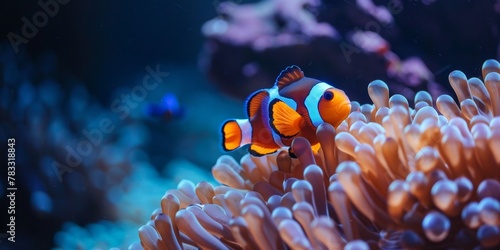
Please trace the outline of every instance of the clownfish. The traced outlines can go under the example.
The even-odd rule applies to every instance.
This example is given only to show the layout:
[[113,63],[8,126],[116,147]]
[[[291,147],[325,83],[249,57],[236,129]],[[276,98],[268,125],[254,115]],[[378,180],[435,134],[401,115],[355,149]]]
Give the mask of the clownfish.
[[323,123],[329,123],[336,128],[348,116],[351,110],[350,100],[344,92],[324,82],[311,78],[305,77],[301,69],[294,65],[288,67],[279,74],[272,88],[259,90],[250,95],[246,102],[246,112],[249,119],[234,119],[225,121],[221,127],[223,149],[230,152],[250,143],[249,154],[256,156],[261,156],[274,153],[282,147],[291,145],[292,140],[296,137],[304,137],[309,141],[315,153],[321,148],[316,137],[316,128]]

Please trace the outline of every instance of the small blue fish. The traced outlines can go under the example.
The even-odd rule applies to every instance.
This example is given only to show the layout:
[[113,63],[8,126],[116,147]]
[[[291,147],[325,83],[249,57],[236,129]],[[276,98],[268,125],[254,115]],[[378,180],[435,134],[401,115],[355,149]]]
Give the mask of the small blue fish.
[[168,93],[163,96],[159,104],[153,103],[149,103],[146,107],[145,113],[149,116],[155,118],[160,118],[165,120],[169,120],[175,118],[179,118],[183,116],[184,110],[179,103],[177,98],[173,93]]

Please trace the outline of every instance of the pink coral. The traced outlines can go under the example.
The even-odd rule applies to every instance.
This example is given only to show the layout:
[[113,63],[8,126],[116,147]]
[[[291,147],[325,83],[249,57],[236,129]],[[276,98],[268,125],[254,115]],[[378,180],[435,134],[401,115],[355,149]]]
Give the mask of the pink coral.
[[316,9],[320,4],[320,0],[270,0],[261,2],[254,4],[249,4],[237,5],[231,2],[223,2],[217,7],[220,16],[205,23],[202,28],[202,31],[205,36],[220,39],[224,41],[238,45],[249,45],[258,50],[287,45],[301,44],[307,41],[308,38],[321,36],[334,37],[338,34],[333,27],[325,23],[318,23],[310,9]]

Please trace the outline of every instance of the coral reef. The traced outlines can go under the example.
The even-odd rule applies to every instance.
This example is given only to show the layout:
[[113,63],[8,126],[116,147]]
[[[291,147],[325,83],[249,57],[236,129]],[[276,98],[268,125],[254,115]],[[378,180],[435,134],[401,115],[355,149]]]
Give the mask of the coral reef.
[[326,23],[318,23],[314,15],[311,10],[318,8],[321,3],[317,0],[277,0],[275,1],[264,1],[253,4],[243,4],[239,6],[234,3],[229,1],[220,3],[217,7],[219,17],[206,22],[202,27],[202,31],[205,36],[217,39],[237,45],[249,45],[256,50],[260,50],[287,45],[305,44],[309,38],[320,37],[337,37],[337,31],[330,25]]
[[[116,218],[104,219],[105,217],[99,221],[82,226],[70,221],[65,221],[59,232],[56,233],[54,237],[55,249],[124,249],[133,242],[137,240],[136,229],[140,225],[139,222],[149,217],[150,210],[156,208],[157,198],[166,189],[175,187],[175,183],[158,175],[154,168],[145,161],[133,161],[134,169],[122,184],[110,187],[107,193],[107,197],[113,208],[112,216]],[[170,169],[171,172],[177,172],[178,168],[184,168],[189,167],[199,172],[204,173],[199,168],[183,163],[177,163],[175,168]]]
[[200,62],[212,81],[226,92],[243,99],[255,90],[268,87],[274,80],[277,72],[289,65],[294,64],[307,71],[309,76],[332,83],[344,90],[353,99],[364,103],[369,101],[369,96],[362,91],[371,80],[380,79],[386,82],[392,94],[401,94],[411,101],[419,90],[426,90],[435,100],[440,94],[452,92],[449,86],[437,84],[445,81],[450,67],[460,68],[466,71],[476,70],[466,62],[482,62],[494,55],[497,59],[500,54],[498,26],[500,28],[500,16],[494,0],[470,2],[461,1],[452,5],[447,1],[415,1],[409,2],[396,0],[384,1],[360,0],[349,1],[307,0],[286,1],[280,0],[263,0],[250,3],[239,1],[213,1],[219,15],[204,24],[202,31],[207,39]]
[[322,149],[314,155],[308,141],[303,138],[296,138],[291,146],[298,159],[292,159],[284,149],[275,154],[262,157],[244,156],[239,163],[230,156],[221,156],[212,169],[213,177],[223,185],[215,186],[207,182],[180,181],[176,189],[168,190],[161,200],[160,207],[154,211],[149,222],[139,229],[140,243],[132,244],[129,249],[381,249],[491,248],[500,246],[500,149],[500,62],[490,59],[482,65],[483,80],[473,77],[468,79],[460,70],[449,73],[449,81],[459,100],[458,106],[450,95],[441,95],[434,104],[429,92],[421,91],[415,95],[413,108],[402,94],[390,96],[388,86],[379,79],[368,84],[368,93],[374,104],[353,104],[353,110],[347,119],[336,129],[328,124],[321,124],[316,131]]
[[[187,67],[177,67],[168,80],[176,83],[162,85],[135,108],[131,108],[128,116],[123,119],[93,93],[89,90],[88,85],[79,81],[60,67],[57,55],[51,52],[44,52],[32,57],[23,49],[16,55],[8,43],[0,43],[0,118],[0,140],[5,141],[9,138],[16,138],[16,178],[19,191],[17,202],[19,214],[30,214],[18,217],[17,233],[27,239],[15,243],[16,248],[29,249],[37,248],[46,249],[52,248],[75,249],[75,245],[85,249],[92,245],[104,248],[113,246],[123,248],[136,239],[120,237],[114,239],[119,233],[106,237],[93,237],[89,223],[107,225],[123,232],[139,226],[156,206],[156,200],[166,189],[174,187],[183,176],[207,180],[209,171],[198,166],[210,166],[217,158],[218,147],[217,134],[220,120],[229,114],[212,114],[213,109],[230,103],[241,104],[233,100],[228,100],[204,88],[201,76]],[[204,113],[188,112],[181,118],[176,116],[171,119],[153,119],[143,112],[150,103],[158,103],[166,92],[173,90],[194,98],[186,100],[190,110],[197,109]],[[110,121],[112,131],[101,131],[101,137],[92,132],[100,129],[103,120]],[[127,91],[126,86],[121,86],[109,94],[116,99]],[[199,82],[197,91],[193,91],[193,85],[175,84],[182,81]],[[225,110],[230,114],[241,112],[241,108],[233,104],[234,108]],[[0,184],[2,194],[6,194],[6,179],[1,179]],[[204,139],[205,144],[193,147],[194,142]],[[1,200],[0,205],[7,207],[8,198]],[[69,221],[75,226],[62,226]],[[71,230],[77,226],[82,230]],[[162,69],[171,67],[161,65]],[[205,126],[198,126],[203,122]]]
[[[56,56],[49,52],[42,54],[37,60],[33,60],[23,53],[16,55],[7,48],[1,55],[0,71],[5,83],[0,90],[3,98],[0,107],[0,111],[6,122],[1,137],[3,141],[8,136],[16,138],[18,150],[18,164],[22,166],[19,170],[19,180],[31,194],[37,192],[46,194],[50,198],[38,209],[38,202],[32,202],[33,209],[38,212],[61,218],[70,218],[80,212],[85,213],[85,207],[81,205],[83,201],[96,202],[107,201],[99,195],[121,182],[128,176],[131,170],[131,163],[137,156],[138,150],[146,141],[148,137],[147,130],[137,119],[121,120],[111,112],[96,101],[88,92],[85,87],[70,77],[62,77],[58,69]],[[101,131],[99,137],[96,130],[103,119],[109,120],[112,130],[107,133]],[[121,157],[120,152],[129,152],[128,157]],[[68,198],[67,203],[58,203],[63,197]],[[76,214],[67,215],[69,210]]]
[[54,239],[56,243],[56,247],[52,250],[77,249],[108,249],[117,250],[126,248],[128,244],[135,239],[135,235],[131,234],[132,229],[136,227],[136,223],[125,221],[116,222],[104,221],[96,223],[92,223],[84,227],[83,227],[71,222],[65,222],[62,226],[61,231],[55,234]]
[[[113,239],[118,233],[108,237],[95,238],[90,232],[79,234],[90,223],[105,224],[123,231],[138,227],[140,223],[149,217],[150,210],[154,209],[157,197],[166,189],[175,187],[174,178],[187,168],[206,179],[208,171],[200,168],[179,156],[177,162],[172,162],[164,172],[166,177],[162,177],[146,153],[149,144],[150,130],[154,125],[165,127],[166,121],[146,120],[139,107],[131,111],[129,116],[122,119],[109,108],[101,104],[85,85],[60,71],[56,54],[46,51],[33,59],[23,50],[15,54],[7,43],[0,43],[0,115],[1,119],[0,140],[5,141],[9,138],[16,138],[16,183],[18,188],[17,211],[20,215],[17,219],[17,233],[26,239],[15,243],[17,248],[27,249],[55,247],[65,249],[77,249],[75,245],[87,250],[88,246],[105,246],[126,247],[132,242],[132,238],[125,239],[118,245],[120,238]],[[103,120],[110,121],[111,130],[97,132]],[[160,143],[173,137],[166,135],[156,137]],[[5,195],[7,183],[2,178],[0,185]],[[69,227],[63,225],[69,221],[76,225]],[[78,225],[82,230],[71,230]],[[2,205],[9,201],[2,198]],[[53,236],[60,231],[54,242]]]
[[[117,218],[119,206],[115,201],[130,187],[130,175],[133,173],[148,137],[146,127],[137,119],[121,120],[108,109],[102,105],[89,93],[84,85],[59,70],[57,56],[50,52],[44,52],[33,60],[23,49],[17,55],[10,49],[10,45],[1,43],[0,48],[0,73],[3,81],[0,87],[0,114],[2,118],[0,138],[3,142],[12,137],[16,139],[16,182],[19,190],[17,202],[19,215],[27,214],[31,216],[18,216],[18,235],[26,235],[26,239],[18,243],[17,247],[26,249],[39,248],[47,249],[52,246],[51,239],[64,221],[70,220],[83,224],[104,218],[112,220]],[[95,132],[102,120],[109,121],[113,129],[107,133],[101,131],[99,136]],[[33,242],[41,242],[37,247]],[[143,217],[130,218],[138,220]],[[7,184],[2,181],[2,186]]]

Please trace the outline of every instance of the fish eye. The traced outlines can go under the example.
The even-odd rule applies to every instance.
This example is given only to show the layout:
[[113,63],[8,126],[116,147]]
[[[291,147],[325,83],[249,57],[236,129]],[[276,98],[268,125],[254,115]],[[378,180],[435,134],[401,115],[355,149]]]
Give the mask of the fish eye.
[[325,100],[329,101],[333,99],[334,96],[332,92],[328,91],[327,91],[325,92],[324,92],[323,96]]

